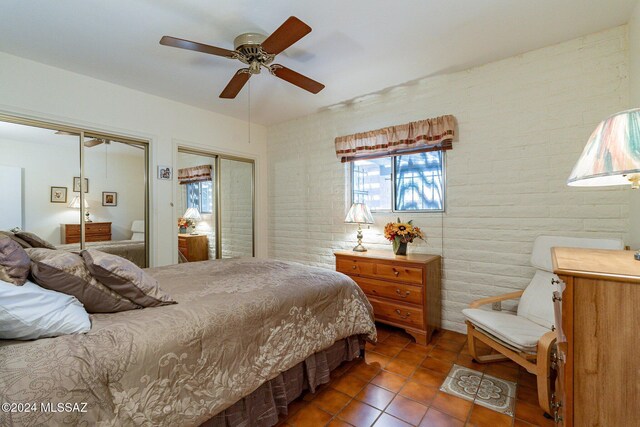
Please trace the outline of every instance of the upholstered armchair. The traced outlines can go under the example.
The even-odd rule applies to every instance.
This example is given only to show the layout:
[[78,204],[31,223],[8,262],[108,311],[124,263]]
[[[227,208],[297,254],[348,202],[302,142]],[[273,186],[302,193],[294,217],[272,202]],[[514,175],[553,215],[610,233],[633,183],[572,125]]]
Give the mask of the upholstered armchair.
[[[472,302],[468,308],[463,310],[467,325],[469,352],[478,363],[487,363],[510,360],[525,368],[529,372],[537,376],[538,401],[545,413],[550,414],[551,372],[551,359],[556,340],[553,291],[561,291],[559,278],[552,272],[551,247],[573,247],[603,249],[623,249],[622,241],[615,239],[596,239],[544,236],[540,236],[535,240],[531,257],[531,264],[537,271],[525,290],[482,299]],[[502,310],[501,302],[519,298],[517,312]],[[494,350],[491,354],[479,355],[476,346],[477,339]],[[491,306],[491,310],[481,309],[485,306]]]

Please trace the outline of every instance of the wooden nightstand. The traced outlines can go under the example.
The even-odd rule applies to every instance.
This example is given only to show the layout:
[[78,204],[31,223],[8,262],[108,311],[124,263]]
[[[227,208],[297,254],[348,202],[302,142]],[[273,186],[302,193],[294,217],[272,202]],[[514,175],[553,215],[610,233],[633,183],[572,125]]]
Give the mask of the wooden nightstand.
[[208,260],[208,237],[204,235],[178,234],[178,242],[179,250],[189,262]]
[[[87,222],[85,225],[85,241],[90,242],[107,241],[111,240],[111,222]],[[62,232],[63,242],[67,244],[72,243],[79,243],[81,235],[80,230],[80,224],[62,224]]]
[[336,270],[350,276],[363,290],[373,307],[376,321],[403,328],[416,339],[417,344],[426,345],[434,331],[441,327],[441,257],[437,255],[415,254],[404,256],[396,256],[391,251],[370,251],[365,252],[341,251],[335,253],[336,259]]

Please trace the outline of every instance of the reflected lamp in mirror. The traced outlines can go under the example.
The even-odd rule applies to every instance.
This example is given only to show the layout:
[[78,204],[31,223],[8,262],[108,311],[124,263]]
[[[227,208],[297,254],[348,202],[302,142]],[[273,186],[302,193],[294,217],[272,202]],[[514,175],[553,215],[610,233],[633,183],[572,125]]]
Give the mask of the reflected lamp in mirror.
[[197,208],[192,207],[187,209],[183,216],[183,218],[189,219],[193,220],[194,223],[192,231],[190,234],[194,235],[197,234],[195,230],[198,224],[202,219],[202,218]]
[[[80,196],[74,196],[70,203],[68,207],[76,209],[80,209]],[[90,214],[88,209],[89,205],[85,197],[84,200],[85,222],[92,222],[90,218]]]
[[[624,185],[631,185],[632,189],[640,189],[640,109],[631,109],[613,115],[601,122],[591,135],[567,182],[568,186],[581,186],[590,187]],[[635,259],[640,261],[640,250],[634,254]]]
[[362,245],[362,233],[361,224],[373,224],[374,222],[372,215],[368,207],[363,203],[353,203],[347,214],[344,223],[358,223],[357,238],[358,244],[352,250],[358,252],[364,252],[368,250]]

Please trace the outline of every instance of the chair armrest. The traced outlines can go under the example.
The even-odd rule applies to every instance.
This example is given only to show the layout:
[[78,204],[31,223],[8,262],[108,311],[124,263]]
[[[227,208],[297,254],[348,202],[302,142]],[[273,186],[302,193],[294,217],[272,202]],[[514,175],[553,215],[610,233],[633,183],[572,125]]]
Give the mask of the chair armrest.
[[474,301],[468,306],[471,308],[477,308],[483,305],[490,304],[507,300],[520,298],[525,291],[519,291],[492,297],[485,298]]

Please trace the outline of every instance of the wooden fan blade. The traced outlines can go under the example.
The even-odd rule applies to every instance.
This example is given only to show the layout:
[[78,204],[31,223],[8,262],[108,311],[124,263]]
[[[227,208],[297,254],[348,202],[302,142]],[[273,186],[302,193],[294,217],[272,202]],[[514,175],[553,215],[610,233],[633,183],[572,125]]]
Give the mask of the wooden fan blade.
[[225,88],[222,92],[219,97],[221,98],[234,99],[237,95],[250,78],[251,74],[243,70],[249,70],[247,69],[239,69],[229,82]]
[[309,26],[294,16],[291,16],[262,43],[261,46],[265,52],[276,55],[288,48],[307,34],[313,30]]
[[233,58],[235,54],[235,51],[230,50],[195,42],[168,36],[163,36],[160,41],[161,46],[162,45],[185,49],[229,58]]
[[278,64],[271,65],[273,74],[282,79],[286,81],[310,92],[316,94],[322,90],[326,86],[305,76],[283,66]]

